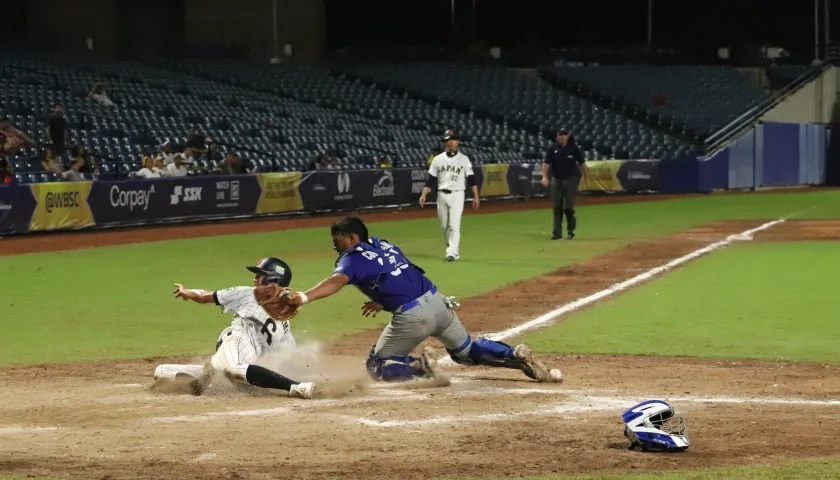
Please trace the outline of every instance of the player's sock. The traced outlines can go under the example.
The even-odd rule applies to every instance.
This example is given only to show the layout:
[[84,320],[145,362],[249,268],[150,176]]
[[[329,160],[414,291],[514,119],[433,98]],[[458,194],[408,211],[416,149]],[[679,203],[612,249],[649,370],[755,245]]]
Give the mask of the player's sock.
[[290,391],[291,387],[301,382],[296,382],[278,373],[257,365],[249,365],[246,371],[246,381],[250,384],[259,387]]

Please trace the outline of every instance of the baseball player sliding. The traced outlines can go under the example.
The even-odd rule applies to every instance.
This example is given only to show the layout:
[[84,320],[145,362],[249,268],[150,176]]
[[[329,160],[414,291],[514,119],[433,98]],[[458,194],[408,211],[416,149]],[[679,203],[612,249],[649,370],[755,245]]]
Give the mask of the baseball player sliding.
[[[230,326],[223,330],[218,339],[215,352],[210,361],[211,368],[222,372],[233,381],[244,382],[254,386],[288,391],[292,396],[309,399],[313,397],[315,385],[311,382],[296,382],[266,368],[252,364],[261,356],[287,348],[295,348],[295,340],[290,330],[288,320],[277,322],[270,316],[266,309],[283,291],[290,283],[292,276],[291,268],[280,259],[270,257],[262,260],[255,266],[246,268],[255,274],[254,287],[240,286],[214,291],[187,288],[176,283],[175,297],[204,304],[212,303],[222,307],[223,313],[233,312],[234,316]],[[195,394],[200,394],[212,376],[212,371],[206,371],[202,365],[185,365],[163,364],[155,368],[154,379],[185,376],[194,378],[191,385]]]
[[556,369],[549,371],[544,364],[535,358],[527,345],[521,344],[514,348],[504,343],[487,339],[472,339],[461,323],[454,309],[457,305],[452,298],[443,296],[426,276],[424,270],[410,262],[400,249],[384,240],[369,237],[367,228],[360,218],[346,217],[330,226],[334,249],[339,254],[333,275],[304,292],[295,292],[288,297],[291,305],[301,305],[331,296],[347,285],[353,285],[370,299],[360,307],[363,315],[368,316],[384,310],[392,314],[392,318],[371,350],[366,362],[367,372],[376,380],[393,382],[435,376],[434,367],[426,351],[419,357],[411,356],[412,351],[431,335],[441,341],[452,359],[459,364],[501,367],[521,370],[528,376],[541,382],[562,381],[561,372]]
[[460,140],[455,130],[448,130],[444,135],[445,151],[433,158],[428,172],[426,184],[419,200],[420,207],[424,207],[428,195],[433,189],[437,188],[437,210],[443,232],[446,245],[445,261],[452,262],[460,258],[459,253],[461,218],[463,214],[465,195],[465,184],[469,185],[473,194],[472,207],[478,209],[480,202],[478,188],[476,184],[472,165],[468,156],[458,151]]

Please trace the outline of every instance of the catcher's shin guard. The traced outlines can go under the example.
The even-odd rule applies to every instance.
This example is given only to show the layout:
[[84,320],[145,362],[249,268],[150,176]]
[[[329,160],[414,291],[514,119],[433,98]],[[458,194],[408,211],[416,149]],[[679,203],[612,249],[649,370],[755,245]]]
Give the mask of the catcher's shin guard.
[[481,338],[473,340],[469,337],[458,349],[451,350],[447,349],[451,359],[455,362],[462,365],[485,366],[515,369],[524,371],[525,366],[519,359],[514,356],[514,348],[505,343]]
[[396,356],[385,358],[379,358],[374,353],[374,348],[372,348],[366,362],[367,373],[376,381],[395,382],[407,381],[417,377],[423,377],[424,373],[421,367],[422,360],[418,358],[410,356]]

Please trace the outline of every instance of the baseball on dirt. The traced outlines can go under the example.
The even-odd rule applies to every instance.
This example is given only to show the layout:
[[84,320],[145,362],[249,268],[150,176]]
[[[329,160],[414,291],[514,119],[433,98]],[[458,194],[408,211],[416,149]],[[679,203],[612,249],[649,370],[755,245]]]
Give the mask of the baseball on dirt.
[[549,373],[550,377],[553,382],[558,382],[562,381],[562,372],[558,369],[554,368],[556,369],[551,369]]

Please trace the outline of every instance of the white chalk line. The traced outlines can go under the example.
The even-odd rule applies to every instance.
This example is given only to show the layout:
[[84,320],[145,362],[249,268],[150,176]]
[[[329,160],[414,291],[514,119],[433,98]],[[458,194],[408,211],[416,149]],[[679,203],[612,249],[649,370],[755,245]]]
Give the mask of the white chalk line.
[[[767,222],[755,228],[733,235],[729,235],[725,239],[718,241],[661,265],[648,270],[629,279],[613,285],[608,288],[566,304],[524,323],[500,332],[490,334],[484,336],[490,340],[502,341],[520,335],[529,330],[549,325],[562,316],[651,279],[680,265],[726,246],[736,241],[751,240],[754,234],[772,227],[785,221],[785,218]],[[453,366],[457,365],[446,355],[437,361],[438,365]]]
[[25,434],[34,433],[49,432],[57,430],[59,428],[52,426],[48,427],[28,426],[8,426],[4,427],[0,427],[0,435],[8,435]]

